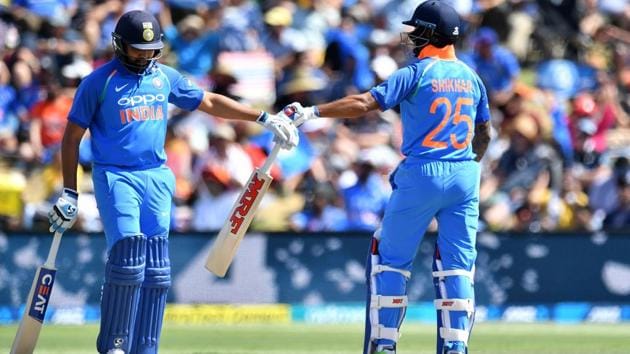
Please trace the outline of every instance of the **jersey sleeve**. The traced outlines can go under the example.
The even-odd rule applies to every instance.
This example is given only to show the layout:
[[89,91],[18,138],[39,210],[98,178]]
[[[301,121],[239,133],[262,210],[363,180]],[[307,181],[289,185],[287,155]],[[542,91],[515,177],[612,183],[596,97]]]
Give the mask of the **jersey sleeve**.
[[395,72],[385,81],[371,89],[370,92],[377,102],[383,111],[387,110],[397,105],[412,93],[417,83],[415,66],[411,65],[400,69]]
[[163,65],[159,66],[167,77],[170,83],[171,91],[168,98],[168,102],[173,104],[182,109],[189,111],[195,111],[199,106],[203,97],[204,91],[201,89],[189,79],[184,76],[174,69]]
[[479,87],[480,97],[479,102],[477,106],[477,112],[475,122],[477,124],[486,122],[490,120],[489,99],[488,101],[487,91],[484,85],[478,77],[477,79],[477,83]]
[[85,129],[89,127],[95,115],[98,108],[99,98],[98,99],[99,91],[98,83],[102,81],[94,78],[94,76],[90,75],[81,82],[75,94],[73,102],[68,118],[69,121],[74,123]]

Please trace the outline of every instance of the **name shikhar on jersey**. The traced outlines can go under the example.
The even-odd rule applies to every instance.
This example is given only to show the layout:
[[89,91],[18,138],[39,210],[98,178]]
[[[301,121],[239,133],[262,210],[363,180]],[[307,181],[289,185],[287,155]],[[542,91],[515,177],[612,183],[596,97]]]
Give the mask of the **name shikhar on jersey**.
[[431,80],[431,84],[432,92],[436,93],[441,92],[443,93],[448,92],[453,92],[458,93],[462,92],[467,93],[473,93],[473,84],[472,80],[464,79],[459,79],[447,78],[445,79],[435,79]]

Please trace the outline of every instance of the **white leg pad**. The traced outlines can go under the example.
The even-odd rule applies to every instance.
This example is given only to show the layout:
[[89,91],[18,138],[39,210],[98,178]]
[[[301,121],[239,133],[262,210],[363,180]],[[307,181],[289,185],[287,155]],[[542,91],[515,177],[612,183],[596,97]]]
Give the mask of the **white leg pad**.
[[378,264],[373,266],[371,274],[373,276],[379,273],[387,271],[401,273],[405,278],[409,279],[411,275],[411,272],[409,271],[399,269],[383,265]]
[[456,269],[452,270],[446,270],[436,271],[432,272],[433,277],[439,278],[443,280],[444,277],[451,276],[464,276],[469,278],[472,284],[473,282],[474,284],[474,269],[473,271],[469,271],[461,269]]
[[384,327],[383,325],[372,326],[371,333],[371,340],[382,339],[387,339],[396,342],[399,340],[400,336],[399,332],[397,328]]
[[461,330],[455,329],[450,328],[440,327],[439,331],[441,338],[442,338],[446,341],[462,341],[467,346],[468,342],[469,332],[465,330]]
[[434,301],[435,308],[439,310],[454,311],[465,311],[469,313],[474,312],[474,304],[472,299],[438,299]]

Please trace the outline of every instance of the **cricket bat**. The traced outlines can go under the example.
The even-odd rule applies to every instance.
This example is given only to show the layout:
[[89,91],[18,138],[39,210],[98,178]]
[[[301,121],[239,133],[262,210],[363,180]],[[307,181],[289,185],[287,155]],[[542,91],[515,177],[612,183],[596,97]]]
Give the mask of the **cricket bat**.
[[258,207],[272,180],[269,170],[275,160],[280,149],[280,145],[276,144],[262,166],[254,171],[239,196],[229,215],[228,219],[216,237],[207,258],[205,266],[209,271],[220,277],[224,277],[235,255],[239,245],[245,234],[255,214]]
[[12,346],[10,354],[32,354],[35,348],[41,329],[52,291],[56,273],[55,262],[62,235],[60,232],[55,232],[52,243],[46,262],[37,269],[26,303],[25,310]]

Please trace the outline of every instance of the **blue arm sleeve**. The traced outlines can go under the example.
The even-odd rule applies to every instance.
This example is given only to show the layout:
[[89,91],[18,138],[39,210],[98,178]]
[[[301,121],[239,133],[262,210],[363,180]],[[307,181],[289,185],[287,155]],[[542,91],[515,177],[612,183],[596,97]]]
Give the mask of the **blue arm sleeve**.
[[397,105],[412,93],[417,83],[416,76],[416,65],[411,65],[400,69],[395,72],[385,81],[371,89],[370,92],[377,102],[383,111],[387,110]]
[[479,87],[480,99],[477,108],[477,114],[475,119],[475,123],[481,123],[489,121],[490,117],[489,102],[486,89],[484,85],[478,77],[477,79],[477,83]]
[[79,86],[75,94],[71,110],[68,116],[68,120],[76,124],[85,129],[87,129],[91,123],[97,111],[99,103],[99,88],[98,84],[100,80],[95,79],[93,75],[90,75],[83,80]]
[[171,91],[168,98],[168,102],[173,104],[182,109],[189,111],[193,111],[198,108],[202,100],[204,91],[201,89],[190,80],[182,75],[174,69],[163,65],[160,65],[161,70],[165,73],[170,83]]

